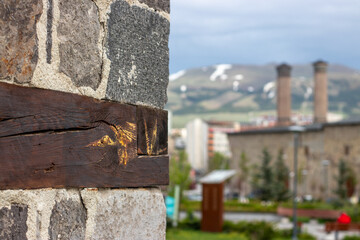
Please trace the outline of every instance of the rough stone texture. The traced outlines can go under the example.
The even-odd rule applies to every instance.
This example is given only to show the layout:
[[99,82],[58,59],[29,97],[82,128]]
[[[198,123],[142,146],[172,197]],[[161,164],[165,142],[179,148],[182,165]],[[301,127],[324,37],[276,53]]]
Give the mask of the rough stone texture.
[[80,0],[78,1],[68,0],[59,1],[60,14],[59,25],[57,29],[58,36],[60,40],[59,50],[60,54],[60,62],[59,71],[70,77],[76,87],[83,86],[88,86],[95,90],[96,90],[100,83],[101,79],[101,63],[102,65],[100,50],[98,47],[98,43],[100,35],[100,25],[97,7],[93,1],[89,0]]
[[52,240],[69,239],[76,240],[85,239],[86,217],[86,209],[82,203],[69,200],[62,200],[56,203],[54,207],[50,218],[49,235],[49,239]]
[[5,240],[26,240],[27,225],[26,224],[28,212],[28,208],[26,205],[12,204],[10,210],[6,207],[0,208],[0,239]]
[[112,3],[108,21],[107,54],[111,63],[106,95],[108,99],[137,104],[148,104],[156,107],[163,108],[167,100],[166,92],[169,72],[168,67],[168,47],[169,21],[155,12],[134,5],[130,6],[125,0],[119,0]]
[[48,0],[47,5],[47,27],[46,46],[46,62],[49,64],[51,64],[52,52],[52,36],[53,18],[53,0]]
[[[0,191],[0,239],[17,239],[21,240],[28,239],[69,239],[73,240],[82,239],[96,240],[111,239],[141,240],[154,239],[158,240],[165,239],[166,225],[166,210],[161,191],[156,188],[150,188],[148,189],[84,189],[79,191],[78,189],[52,189],[30,190],[10,190]],[[7,236],[13,233],[19,233],[14,235]]]
[[38,43],[36,29],[36,24],[42,12],[42,0],[21,0],[17,1],[11,0],[1,0],[0,5],[0,79],[6,79],[20,83],[25,83],[30,82],[38,60]]
[[168,0],[139,0],[139,2],[147,4],[148,6],[153,8],[157,10],[164,11],[168,13],[170,13],[170,1]]
[[[142,0],[138,1],[126,0],[0,0],[0,80],[18,84],[62,91],[85,95],[97,98],[107,98],[111,100],[148,105],[163,108],[167,100],[166,91],[168,80],[168,55],[169,15],[164,12],[169,12],[168,0]],[[10,190],[0,191],[0,239],[7,239],[13,228],[24,230],[9,239],[76,239],[83,239],[85,231],[85,239],[165,239],[166,221],[166,210],[160,189],[123,189],[101,190],[85,189],[80,193],[78,189],[42,189],[40,190]],[[19,206],[27,206],[22,213],[12,207],[15,203]],[[15,222],[9,216],[19,216],[16,225],[10,225]],[[7,224],[15,227],[2,227]],[[87,224],[84,229],[84,218]]]
[[106,98],[110,100],[163,108],[167,100],[166,93],[168,78],[169,51],[168,47],[169,25],[169,0],[38,0],[20,1],[4,0],[0,2],[0,81],[79,94],[101,99]]
[[103,239],[119,239],[158,240],[165,239],[166,223],[166,211],[161,191],[158,189],[117,189],[93,191],[86,189],[81,192],[85,205],[88,210],[87,234],[86,239],[98,240]]

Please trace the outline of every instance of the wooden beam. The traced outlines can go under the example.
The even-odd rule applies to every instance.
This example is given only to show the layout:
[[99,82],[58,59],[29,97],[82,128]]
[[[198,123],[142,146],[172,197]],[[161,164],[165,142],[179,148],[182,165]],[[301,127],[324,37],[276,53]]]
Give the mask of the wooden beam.
[[[161,152],[156,150],[156,154],[147,154],[155,156],[138,156],[138,143],[147,142],[147,135],[139,134],[137,129],[144,129],[137,124],[145,122],[152,129],[156,128],[158,132],[151,141],[153,149],[164,149],[163,154],[167,152],[167,116],[164,120],[166,111],[152,109],[144,107],[103,101],[73,94],[41,89],[21,87],[0,82],[0,189],[15,189],[22,188],[26,189],[51,187],[55,188],[66,187],[135,187],[161,185],[168,185],[168,155],[157,156]],[[156,123],[166,124],[159,127]],[[157,139],[166,136],[166,139]]]
[[137,151],[139,155],[160,155],[167,154],[167,139],[168,134],[167,127],[167,111],[159,110],[150,108],[142,107],[138,107],[137,110],[138,142]]

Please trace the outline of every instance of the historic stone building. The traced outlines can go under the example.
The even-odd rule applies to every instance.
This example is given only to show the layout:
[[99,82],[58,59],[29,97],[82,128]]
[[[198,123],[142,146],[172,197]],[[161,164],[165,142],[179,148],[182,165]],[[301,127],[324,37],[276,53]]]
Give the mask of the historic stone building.
[[[338,122],[336,123],[321,123],[305,126],[306,131],[300,134],[300,145],[298,153],[299,195],[305,195],[309,194],[316,198],[322,198],[334,196],[334,192],[337,183],[336,178],[340,159],[344,159],[351,166],[352,170],[356,173],[360,171],[360,122]],[[228,134],[232,155],[231,168],[239,170],[239,162],[242,151],[248,157],[250,165],[260,165],[262,158],[262,149],[267,148],[271,155],[273,163],[278,155],[280,149],[283,149],[285,161],[291,172],[293,169],[294,143],[294,134],[290,131],[289,127],[277,127],[273,128],[254,130]],[[238,186],[238,179],[234,179],[232,183],[235,190]],[[246,187],[248,194],[251,190],[251,187]],[[249,185],[250,178],[247,184]]]
[[[323,61],[318,61],[313,64],[314,68],[314,84],[315,88],[314,97],[314,114],[313,124],[304,126],[306,131],[300,134],[300,149],[298,153],[299,159],[298,165],[299,187],[299,195],[305,195],[309,194],[316,198],[326,198],[334,195],[334,191],[336,187],[336,177],[340,159],[344,159],[351,167],[356,174],[360,169],[360,122],[343,122],[327,123],[327,110],[328,106],[327,85],[327,63]],[[280,149],[284,150],[284,157],[289,168],[293,172],[294,140],[294,133],[290,132],[291,99],[290,87],[291,73],[291,67],[285,63],[277,67],[278,78],[277,83],[277,117],[278,123],[276,127],[244,131],[228,134],[232,156],[232,167],[238,170],[240,157],[242,152],[246,154],[252,165],[260,165],[262,150],[266,147],[273,157],[273,161],[276,158]],[[234,179],[232,183],[234,188],[239,184],[239,179]]]

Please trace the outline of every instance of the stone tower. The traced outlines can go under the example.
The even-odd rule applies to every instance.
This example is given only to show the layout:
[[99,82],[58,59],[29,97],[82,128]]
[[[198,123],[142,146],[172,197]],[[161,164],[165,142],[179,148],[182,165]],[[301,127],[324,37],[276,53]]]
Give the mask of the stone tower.
[[290,125],[291,121],[291,66],[286,64],[282,64],[276,67],[276,68],[278,76],[277,81],[277,123],[279,126],[283,126]]
[[170,26],[170,0],[1,0],[0,5],[0,183],[0,239],[43,240],[49,239],[54,240],[66,239],[77,240],[130,239],[150,240],[166,238],[166,210],[162,193],[159,187],[169,183],[169,158],[167,152],[167,112],[163,110],[167,100],[169,52],[168,41]]
[[327,68],[328,64],[326,62],[322,61],[318,61],[313,64],[314,68],[314,122],[317,123],[323,123],[327,121],[328,100],[327,91]]

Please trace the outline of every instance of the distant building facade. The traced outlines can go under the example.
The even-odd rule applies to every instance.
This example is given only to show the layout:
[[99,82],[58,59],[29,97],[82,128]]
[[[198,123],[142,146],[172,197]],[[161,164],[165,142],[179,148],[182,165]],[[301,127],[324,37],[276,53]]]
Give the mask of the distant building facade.
[[201,119],[195,119],[189,122],[186,127],[187,132],[186,137],[186,151],[188,155],[189,162],[194,169],[204,172],[208,171],[209,160],[214,156],[215,152],[219,152],[227,157],[231,157],[231,153],[227,136],[227,133],[235,132],[240,128],[239,124],[231,122],[211,121],[205,121]]
[[[336,178],[338,174],[338,165],[342,158],[355,173],[360,172],[360,122],[338,122],[336,123],[320,123],[306,126],[306,131],[300,134],[300,145],[298,153],[298,172],[299,176],[298,187],[298,191],[299,195],[311,195],[315,198],[322,198],[333,197],[337,184]],[[249,164],[259,166],[262,159],[262,151],[265,147],[272,156],[272,161],[276,161],[280,148],[284,151],[284,159],[291,172],[293,171],[294,140],[294,135],[287,126],[270,128],[245,131],[234,133],[228,135],[232,153],[231,168],[239,170],[240,174],[239,163],[241,154],[245,153],[249,160]],[[237,189],[239,182],[239,178],[232,180],[233,189]],[[251,193],[250,180],[249,178],[246,184],[247,194]],[[358,186],[352,186],[355,192],[359,192]]]
[[[314,114],[313,124],[305,125],[306,131],[300,134],[300,149],[298,153],[298,183],[299,195],[311,195],[316,198],[327,198],[333,196],[337,185],[336,177],[338,173],[338,166],[341,159],[345,161],[355,174],[360,171],[360,122],[338,122],[328,123],[327,69],[328,64],[323,61],[318,61],[313,64],[314,68],[314,83],[315,87],[314,102]],[[284,151],[284,159],[286,164],[293,173],[294,140],[294,135],[290,130],[289,125],[299,122],[291,118],[291,92],[290,84],[291,78],[291,66],[284,64],[277,66],[278,79],[277,82],[277,122],[276,127],[261,128],[248,128],[237,133],[232,133],[228,134],[232,156],[231,167],[235,169],[239,169],[239,163],[242,152],[248,157],[251,165],[260,165],[262,158],[262,151],[265,147],[271,154],[274,162],[277,157],[280,150]],[[251,190],[249,185],[250,179],[245,183],[240,183],[238,178],[232,181],[234,189],[245,184],[245,188],[250,194]],[[349,189],[359,192],[356,186],[349,186]],[[289,187],[293,187],[290,180]]]
[[197,118],[189,122],[186,126],[186,150],[188,157],[189,162],[194,169],[199,170],[206,171],[208,167],[208,153],[207,149],[208,145],[208,124],[201,119]]

